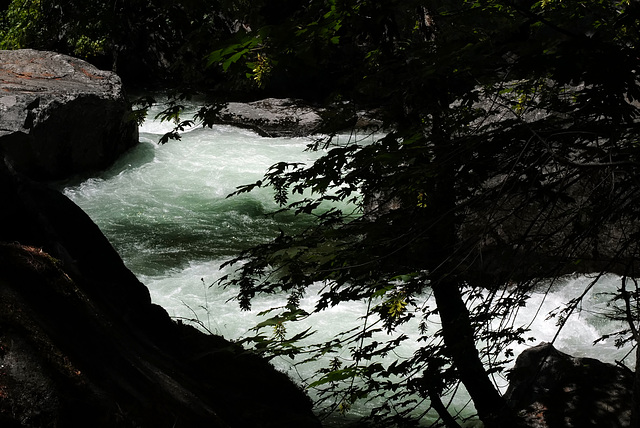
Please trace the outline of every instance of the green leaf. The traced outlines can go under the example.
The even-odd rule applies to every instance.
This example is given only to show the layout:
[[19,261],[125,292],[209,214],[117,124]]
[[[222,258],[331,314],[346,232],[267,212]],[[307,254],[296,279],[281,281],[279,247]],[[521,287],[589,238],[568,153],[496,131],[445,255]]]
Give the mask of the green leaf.
[[320,379],[309,384],[308,388],[313,388],[329,383],[334,382],[338,382],[347,379],[351,379],[358,376],[362,371],[362,369],[358,367],[348,367],[350,368],[341,369],[332,371],[325,375]]
[[231,64],[235,63],[247,53],[250,51],[248,49],[244,49],[240,51],[231,56],[230,58],[224,61],[222,65],[224,71],[227,71]]

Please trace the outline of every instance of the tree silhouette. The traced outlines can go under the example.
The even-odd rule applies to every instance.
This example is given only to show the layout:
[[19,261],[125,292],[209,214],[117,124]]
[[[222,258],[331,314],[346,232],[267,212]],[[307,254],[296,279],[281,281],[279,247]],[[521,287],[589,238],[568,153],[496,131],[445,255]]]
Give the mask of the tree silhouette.
[[[420,393],[451,427],[455,425],[441,398],[462,382],[486,426],[514,426],[514,417],[492,382],[491,374],[500,371],[512,355],[508,344],[526,340],[526,327],[513,324],[514,314],[525,304],[531,292],[570,272],[610,271],[633,277],[637,252],[638,80],[638,5],[630,2],[563,2],[550,0],[535,2],[490,1],[420,2],[314,1],[289,11],[289,18],[243,34],[244,40],[213,53],[210,61],[222,63],[231,72],[254,67],[257,55],[272,64],[262,82],[295,72],[312,82],[320,69],[326,72],[318,85],[329,99],[380,106],[388,132],[374,143],[328,137],[310,148],[327,152],[312,165],[275,164],[261,181],[239,189],[240,193],[258,186],[272,186],[277,200],[285,209],[317,215],[317,227],[290,236],[284,233],[272,242],[247,250],[231,263],[243,261],[236,275],[222,281],[238,288],[240,305],[247,309],[257,293],[283,291],[290,295],[285,309],[271,320],[282,322],[305,319],[298,302],[313,283],[324,283],[315,311],[352,300],[369,302],[369,313],[360,329],[331,342],[298,349],[289,342],[283,347],[257,334],[258,346],[277,354],[325,355],[350,343],[351,361],[336,361],[311,385],[323,389],[341,409],[355,400],[381,393],[390,395],[395,407],[386,402],[371,413],[375,420],[404,420],[415,406],[408,393]],[[425,344],[413,357],[384,366],[373,358],[393,351],[407,336],[392,337],[386,342],[370,339],[379,330],[391,331],[416,316],[422,317],[419,340]],[[630,290],[624,289],[617,297],[626,303],[629,325],[636,325]],[[356,212],[323,208],[322,202],[352,201]],[[581,302],[573,299],[557,316],[560,327]],[[428,330],[426,321],[438,317],[441,324],[437,333]],[[336,391],[336,383],[347,379],[344,389]],[[426,304],[429,295],[435,299],[434,309]]]

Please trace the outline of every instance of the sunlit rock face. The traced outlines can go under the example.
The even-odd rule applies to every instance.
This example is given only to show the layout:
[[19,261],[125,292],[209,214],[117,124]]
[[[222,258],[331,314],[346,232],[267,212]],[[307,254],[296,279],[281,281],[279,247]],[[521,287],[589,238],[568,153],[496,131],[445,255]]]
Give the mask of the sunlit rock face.
[[131,113],[131,108],[125,97],[120,79],[115,73],[101,70],[84,61],[56,53],[31,50],[0,51],[0,151],[7,155],[16,169],[37,179],[56,179],[83,172],[101,169],[109,165],[120,155],[138,142],[138,127]]
[[541,428],[592,427],[622,428],[630,427],[634,374],[629,370],[591,358],[579,358],[558,351],[550,343],[542,343],[526,350],[518,357],[510,377],[510,385],[504,398],[516,409],[526,422],[523,426]]
[[348,104],[338,104],[321,107],[312,105],[302,100],[285,98],[268,98],[246,103],[236,102],[229,102],[209,111],[208,120],[216,124],[227,124],[243,128],[250,129],[264,137],[276,138],[285,137],[304,137],[319,134],[329,134],[337,132],[351,132],[355,130],[373,132],[382,129],[382,122],[377,116],[377,111],[356,111],[354,107]]

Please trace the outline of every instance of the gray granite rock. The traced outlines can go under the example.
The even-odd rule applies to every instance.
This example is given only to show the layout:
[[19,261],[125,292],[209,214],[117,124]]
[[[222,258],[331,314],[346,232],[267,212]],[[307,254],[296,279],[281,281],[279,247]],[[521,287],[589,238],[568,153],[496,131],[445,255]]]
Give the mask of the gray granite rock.
[[579,358],[560,352],[547,342],[521,352],[509,377],[510,382],[505,398],[523,419],[523,426],[534,428],[567,428],[572,427],[625,428],[630,426],[634,375],[631,371],[590,358]]
[[221,122],[252,129],[264,137],[303,136],[315,133],[320,127],[323,121],[318,111],[293,99],[280,99],[270,98],[247,103],[230,102],[221,112],[219,117]]
[[9,157],[15,169],[34,178],[43,179],[57,179],[84,172],[102,169],[111,164],[118,156],[138,142],[137,123],[133,120],[130,106],[125,97],[120,79],[116,74],[98,69],[84,61],[56,53],[31,50],[0,51],[0,151]]
[[213,118],[213,123],[226,124],[250,129],[265,137],[302,137],[317,134],[327,134],[353,129],[366,130],[377,130],[382,127],[382,123],[375,115],[374,111],[356,111],[349,104],[320,107],[313,106],[301,100],[286,98],[269,98],[246,103],[236,102],[228,102]]

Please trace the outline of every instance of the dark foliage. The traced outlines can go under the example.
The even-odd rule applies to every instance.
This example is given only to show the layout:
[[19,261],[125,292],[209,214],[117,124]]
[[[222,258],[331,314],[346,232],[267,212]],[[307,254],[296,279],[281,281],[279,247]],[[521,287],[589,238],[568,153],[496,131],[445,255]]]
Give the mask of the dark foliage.
[[[291,211],[317,214],[317,227],[293,236],[283,234],[271,243],[247,250],[235,261],[243,261],[237,276],[224,281],[239,289],[240,306],[247,309],[257,293],[285,292],[290,296],[284,313],[272,319],[282,322],[301,319],[299,303],[311,284],[324,283],[315,311],[349,301],[367,301],[370,309],[361,327],[329,343],[314,345],[302,351],[256,335],[259,348],[277,353],[310,355],[311,360],[350,346],[350,359],[335,361],[313,385],[339,410],[356,400],[383,394],[388,398],[370,416],[384,424],[421,416],[419,409],[433,408],[450,427],[452,423],[440,398],[464,383],[485,426],[514,426],[511,414],[490,379],[512,356],[509,344],[526,340],[527,325],[515,325],[512,320],[531,292],[553,283],[553,279],[570,272],[614,271],[626,277],[635,274],[638,242],[638,57],[639,11],[636,3],[543,1],[528,4],[507,1],[411,2],[311,2],[275,23],[255,29],[209,58],[228,71],[252,69],[247,75],[260,84],[278,86],[277,79],[293,71],[304,80],[327,85],[331,99],[381,105],[390,131],[373,143],[330,138],[310,147],[327,153],[311,166],[277,163],[259,182],[238,190],[243,193],[257,186],[273,186],[276,201]],[[413,357],[384,366],[374,359],[392,352],[407,337],[402,335],[380,340],[376,332],[391,331],[415,317],[420,317],[419,340],[425,344]],[[636,316],[623,280],[622,307],[631,326]],[[582,301],[578,297],[557,314],[560,328]],[[352,202],[353,210],[321,209],[323,202]],[[427,321],[438,317],[442,328],[430,332]],[[268,68],[256,66],[258,55]]]

